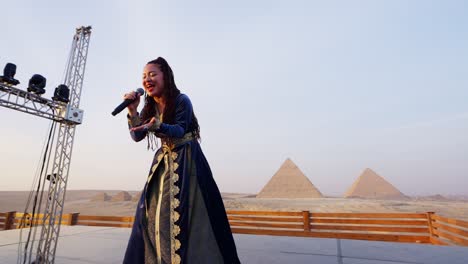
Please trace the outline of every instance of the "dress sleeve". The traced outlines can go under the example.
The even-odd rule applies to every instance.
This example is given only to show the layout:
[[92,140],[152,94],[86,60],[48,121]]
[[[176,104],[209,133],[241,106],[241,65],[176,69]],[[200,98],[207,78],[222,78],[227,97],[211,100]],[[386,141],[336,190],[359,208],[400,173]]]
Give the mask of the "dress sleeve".
[[[147,134],[147,132],[146,130],[143,130],[139,131],[130,131],[130,134],[133,140],[137,142],[138,142],[145,138]],[[140,126],[142,123],[138,113],[135,117],[130,117],[127,113],[127,117],[129,129],[133,127]]]
[[176,104],[175,123],[171,124],[161,123],[160,128],[154,132],[163,134],[168,137],[175,138],[182,138],[189,127],[192,121],[192,114],[193,110],[191,102],[189,98],[184,94],[180,94],[176,100]]

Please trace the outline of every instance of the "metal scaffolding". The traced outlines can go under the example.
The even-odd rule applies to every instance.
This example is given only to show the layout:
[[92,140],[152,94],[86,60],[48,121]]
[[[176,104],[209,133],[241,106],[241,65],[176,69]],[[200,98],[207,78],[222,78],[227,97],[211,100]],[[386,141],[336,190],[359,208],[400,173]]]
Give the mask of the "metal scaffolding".
[[47,99],[35,94],[24,91],[5,83],[0,83],[0,106],[9,108],[52,120],[59,124],[55,145],[55,150],[47,194],[47,201],[43,215],[41,231],[34,263],[54,263],[56,250],[61,224],[68,178],[71,160],[76,125],[82,124],[83,111],[79,109],[80,98],[82,89],[91,31],[91,26],[77,28],[72,43],[71,51],[67,63],[64,84],[68,86],[70,90],[70,100],[68,104]]

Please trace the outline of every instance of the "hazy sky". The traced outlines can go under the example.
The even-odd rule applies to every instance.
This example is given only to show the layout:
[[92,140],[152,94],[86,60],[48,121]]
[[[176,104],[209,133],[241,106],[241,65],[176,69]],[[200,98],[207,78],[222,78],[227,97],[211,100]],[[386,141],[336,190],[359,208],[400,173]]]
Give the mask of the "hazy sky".
[[[0,68],[9,61],[18,64],[17,76],[24,90],[31,75],[38,72],[47,78],[47,98],[51,97],[56,86],[62,82],[66,61],[75,27],[93,25],[80,109],[85,110],[84,123],[77,127],[68,189],[113,189],[138,190],[143,187],[154,152],[146,150],[146,142],[134,143],[129,136],[124,113],[114,118],[109,113],[121,102],[123,93],[141,86],[142,68],[146,62],[160,56],[165,57],[173,68],[178,87],[190,97],[201,126],[202,146],[221,191],[253,193],[260,191],[286,158],[290,157],[325,195],[342,195],[366,167],[372,168],[406,194],[468,194],[468,1],[374,1],[246,1],[128,1],[16,1],[2,3],[0,40]],[[0,190],[30,190],[49,125],[49,121],[5,108],[0,108],[1,123],[0,150]]]

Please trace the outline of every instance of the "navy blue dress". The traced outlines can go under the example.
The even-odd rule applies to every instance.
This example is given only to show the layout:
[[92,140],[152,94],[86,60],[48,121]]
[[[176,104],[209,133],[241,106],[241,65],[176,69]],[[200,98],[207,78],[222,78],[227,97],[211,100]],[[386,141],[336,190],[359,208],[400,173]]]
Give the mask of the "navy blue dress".
[[[150,263],[240,263],[222,199],[218,188],[214,180],[208,163],[198,142],[188,130],[192,121],[193,111],[191,102],[186,95],[180,94],[176,100],[176,107],[175,124],[168,124],[162,123],[156,134],[163,139],[171,139],[170,143],[163,143],[162,147],[157,150],[147,180],[137,207],[134,223],[123,263],[127,264]],[[144,131],[130,133],[134,141],[139,141],[146,137],[148,132]],[[132,124],[129,118],[129,125],[134,126],[139,124]]]

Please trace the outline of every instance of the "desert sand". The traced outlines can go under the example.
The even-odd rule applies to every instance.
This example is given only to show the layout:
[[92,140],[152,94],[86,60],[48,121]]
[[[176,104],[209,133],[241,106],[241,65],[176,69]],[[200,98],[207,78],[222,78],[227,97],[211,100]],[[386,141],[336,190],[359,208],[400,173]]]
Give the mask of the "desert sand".
[[[468,200],[453,200],[440,196],[435,196],[412,198],[401,200],[388,200],[345,198],[337,198],[333,197],[325,198],[298,198],[294,199],[280,198],[255,198],[256,194],[224,193],[222,194],[225,206],[227,210],[281,211],[298,211],[307,210],[313,212],[364,212],[368,213],[375,212],[406,212],[410,213],[417,212],[427,212],[431,211],[443,216],[464,220],[468,220]],[[111,196],[116,196],[123,190],[68,190],[66,196],[66,201],[64,213],[78,212],[84,215],[96,215],[133,216],[137,205],[135,200],[127,201],[93,201],[93,198],[104,192]],[[25,207],[29,192],[23,191],[12,192],[4,191],[0,191],[0,212],[14,211],[23,212]],[[140,191],[127,191],[134,198]]]

